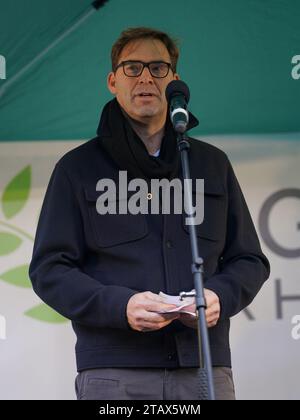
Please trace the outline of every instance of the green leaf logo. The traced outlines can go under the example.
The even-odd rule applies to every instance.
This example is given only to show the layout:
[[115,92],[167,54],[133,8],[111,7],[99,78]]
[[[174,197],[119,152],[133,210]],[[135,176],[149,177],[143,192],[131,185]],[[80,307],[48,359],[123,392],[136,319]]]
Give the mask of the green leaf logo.
[[0,256],[6,255],[9,254],[13,252],[21,245],[22,241],[19,237],[13,234],[6,232],[0,232]]
[[28,199],[30,190],[31,182],[31,167],[27,166],[12,179],[9,183],[4,190],[1,201],[2,203],[3,212],[6,218],[9,219],[13,217],[20,212],[25,205]]
[[68,320],[62,316],[45,304],[41,304],[37,306],[32,308],[25,312],[25,315],[39,321],[55,324],[59,324],[68,322]]
[[[29,197],[31,186],[31,167],[29,164],[11,180],[4,190],[0,201],[5,219],[11,219],[23,209],[27,202]],[[33,237],[23,230],[5,221],[0,220],[0,224],[5,228],[9,228],[13,233],[4,231],[0,232],[0,256],[11,254],[22,244],[22,237],[34,241]],[[28,273],[29,265],[23,264],[0,274],[0,279],[8,284],[23,288],[31,288],[31,284]],[[24,314],[33,319],[52,324],[62,324],[68,322],[68,320],[43,303],[28,310]]]
[[10,270],[0,275],[0,279],[9,284],[12,285],[19,287],[26,288],[31,288],[31,283],[28,274],[29,266],[27,263],[26,265],[22,265],[13,269]]

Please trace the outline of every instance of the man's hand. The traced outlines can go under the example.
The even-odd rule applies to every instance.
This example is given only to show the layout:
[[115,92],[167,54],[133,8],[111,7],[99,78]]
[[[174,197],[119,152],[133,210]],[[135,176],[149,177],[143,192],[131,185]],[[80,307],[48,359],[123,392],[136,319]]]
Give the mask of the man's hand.
[[[214,327],[217,323],[219,319],[220,315],[220,303],[219,298],[216,293],[208,289],[204,289],[204,294],[207,306],[207,308],[205,312],[207,325],[208,328]],[[193,316],[188,314],[182,313],[179,319],[183,324],[191,328],[197,328],[197,318],[193,317]],[[192,311],[196,311],[196,307],[194,303]]]
[[172,313],[164,314],[156,313],[160,311],[174,309],[176,305],[165,304],[161,297],[151,292],[144,292],[142,293],[137,293],[130,298],[127,305],[127,317],[129,325],[134,330],[142,332],[153,331],[163,328],[169,324],[175,319],[179,319],[179,314]]

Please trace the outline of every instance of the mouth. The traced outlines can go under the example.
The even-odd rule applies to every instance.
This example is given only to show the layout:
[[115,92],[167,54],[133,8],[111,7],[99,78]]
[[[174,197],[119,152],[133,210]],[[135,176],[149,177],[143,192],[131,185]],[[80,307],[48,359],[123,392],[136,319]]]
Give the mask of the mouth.
[[157,95],[152,94],[154,93],[146,92],[142,92],[140,93],[135,95],[136,97],[147,98],[155,97]]

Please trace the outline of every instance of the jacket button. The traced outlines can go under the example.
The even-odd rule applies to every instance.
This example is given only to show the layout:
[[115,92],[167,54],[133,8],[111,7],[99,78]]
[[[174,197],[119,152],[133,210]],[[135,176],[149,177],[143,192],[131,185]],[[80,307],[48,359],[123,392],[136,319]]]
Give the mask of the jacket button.
[[174,360],[175,356],[174,354],[169,354],[168,356],[168,360]]
[[168,240],[166,243],[167,248],[169,249],[173,248],[173,246],[172,241]]

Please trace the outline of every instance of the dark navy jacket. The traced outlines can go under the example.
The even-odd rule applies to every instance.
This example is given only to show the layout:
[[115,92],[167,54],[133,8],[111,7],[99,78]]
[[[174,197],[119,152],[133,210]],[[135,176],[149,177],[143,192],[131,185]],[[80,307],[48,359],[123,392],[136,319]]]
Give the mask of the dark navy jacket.
[[[177,320],[159,331],[143,333],[131,330],[126,320],[126,306],[130,297],[137,292],[150,291],[157,293],[161,291],[173,295],[194,288],[191,270],[191,254],[189,236],[182,215],[99,215],[96,211],[96,201],[100,193],[95,190],[98,179],[109,178],[118,181],[119,170],[101,147],[101,137],[97,137],[66,154],[57,164],[50,180],[39,221],[30,270],[30,275],[35,291],[41,299],[71,321],[77,337],[76,353],[78,371],[91,368],[108,367],[194,367],[198,365],[197,339],[196,330],[186,327]],[[213,366],[231,366],[229,339],[230,318],[248,305],[253,299],[269,275],[269,265],[263,254],[243,196],[228,159],[222,151],[201,141],[191,139],[191,177],[205,180],[205,221],[197,227],[200,255],[204,258],[205,286],[218,294],[221,304],[221,316],[217,326],[209,330]]]

